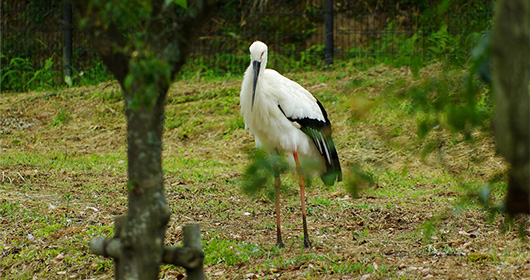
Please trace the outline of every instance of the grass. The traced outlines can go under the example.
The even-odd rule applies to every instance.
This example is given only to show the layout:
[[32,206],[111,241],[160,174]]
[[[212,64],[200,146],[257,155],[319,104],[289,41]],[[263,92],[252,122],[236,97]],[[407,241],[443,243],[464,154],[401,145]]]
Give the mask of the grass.
[[[308,225],[314,248],[303,251],[299,200],[295,175],[288,173],[282,176],[282,220],[285,249],[275,247],[275,225],[274,208],[267,190],[248,197],[241,189],[244,171],[250,162],[253,139],[244,128],[238,104],[241,77],[206,78],[197,76],[175,82],[168,95],[163,157],[167,198],[172,214],[165,243],[178,246],[182,243],[180,227],[192,221],[201,225],[207,275],[212,279],[357,279],[366,276],[370,279],[485,278],[495,273],[499,278],[514,279],[529,277],[529,244],[518,238],[518,226],[502,226],[504,217],[494,216],[490,221],[473,195],[489,190],[486,194],[497,204],[503,198],[506,166],[496,154],[492,135],[479,127],[473,130],[471,141],[443,126],[426,134],[424,140],[419,139],[417,118],[423,116],[411,94],[432,88],[431,77],[452,85],[460,83],[463,71],[459,69],[448,70],[442,65],[433,65],[420,69],[416,77],[406,67],[396,68],[381,65],[361,70],[347,65],[334,70],[284,73],[288,77],[301,83],[321,101],[327,110],[334,128],[334,137],[344,169],[345,182],[328,188],[315,178],[307,189]],[[0,278],[7,279],[108,279],[113,277],[113,261],[89,254],[88,243],[95,236],[113,236],[113,218],[126,212],[126,133],[121,93],[117,84],[113,82],[52,92],[7,93],[1,95],[2,143],[0,201]],[[183,276],[184,269],[165,265],[160,278],[174,279]],[[459,86],[447,86],[448,94],[456,94]],[[359,192],[355,195],[347,191],[354,182]],[[528,236],[527,219],[521,218],[524,233]]]

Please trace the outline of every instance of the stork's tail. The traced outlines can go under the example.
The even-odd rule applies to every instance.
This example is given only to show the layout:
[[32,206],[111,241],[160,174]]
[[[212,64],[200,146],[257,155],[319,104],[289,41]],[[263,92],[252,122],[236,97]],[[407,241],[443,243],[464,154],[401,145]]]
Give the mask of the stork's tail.
[[327,116],[327,114],[322,105],[317,99],[316,102],[322,113],[324,120],[309,118],[294,118],[287,116],[280,105],[277,106],[280,110],[290,121],[298,123],[302,132],[303,132],[311,138],[319,152],[323,157],[325,161],[326,169],[321,176],[322,181],[328,186],[333,185],[337,181],[342,181],[342,172],[337,152],[333,141],[331,137],[331,124]]
[[323,183],[328,186],[332,186],[336,181],[338,182],[342,181],[342,172],[338,155],[333,141],[331,137],[332,136],[328,136],[322,144],[326,145],[327,149],[325,149],[325,154],[323,155],[325,160],[326,170],[321,176]]

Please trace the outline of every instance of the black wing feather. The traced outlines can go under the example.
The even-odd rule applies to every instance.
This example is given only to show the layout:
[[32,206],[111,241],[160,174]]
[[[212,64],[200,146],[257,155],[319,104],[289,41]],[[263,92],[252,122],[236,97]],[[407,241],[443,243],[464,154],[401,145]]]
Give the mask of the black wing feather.
[[317,99],[317,103],[324,117],[324,121],[310,118],[293,118],[286,115],[280,105],[277,105],[282,112],[290,121],[296,122],[301,125],[301,130],[311,138],[322,156],[324,157],[326,165],[326,171],[321,176],[322,181],[327,185],[333,185],[335,181],[342,181],[342,173],[339,159],[331,134],[331,125],[327,113],[320,102]]

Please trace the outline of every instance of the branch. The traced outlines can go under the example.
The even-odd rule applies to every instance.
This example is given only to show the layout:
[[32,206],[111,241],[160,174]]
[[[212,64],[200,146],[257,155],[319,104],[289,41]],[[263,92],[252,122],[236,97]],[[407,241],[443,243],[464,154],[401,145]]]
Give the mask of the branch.
[[97,255],[105,257],[111,257],[117,259],[121,257],[123,250],[123,245],[119,237],[123,235],[124,226],[127,221],[127,215],[115,216],[115,230],[113,238],[108,238],[96,237],[92,239],[89,246],[91,252]]
[[204,255],[201,250],[198,250],[194,248],[186,247],[165,247],[162,258],[162,262],[166,264],[170,264],[183,267],[187,269],[187,270],[202,269]]
[[[149,38],[144,47],[148,48],[157,53],[158,57],[170,63],[171,69],[171,76],[175,75],[185,63],[194,43],[200,35],[203,26],[207,21],[217,5],[217,0],[199,0],[189,1],[189,6],[185,13],[175,4],[168,8],[164,8],[164,1],[158,0],[152,2],[153,10],[150,18],[145,18],[140,26],[147,27],[146,34]],[[92,1],[70,0],[75,8],[76,13],[83,22],[83,28],[88,32],[92,46],[97,50],[104,62],[122,86],[129,71],[129,64],[134,48],[127,48],[128,42],[114,21],[106,22],[100,16],[104,6],[93,4]],[[132,32],[144,32],[140,30],[132,30]]]
[[201,280],[205,279],[203,267],[203,263],[204,255],[202,255],[202,245],[200,228],[198,224],[186,224],[183,228],[183,241],[185,247],[189,247],[200,252],[202,256],[197,260],[198,264],[195,269],[187,269],[188,279],[193,280]]
[[130,55],[124,51],[127,41],[114,22],[106,23],[99,17],[100,13],[100,7],[92,4],[92,1],[76,0],[70,0],[77,17],[76,21],[81,23],[83,30],[86,30],[90,39],[90,43],[99,54],[105,64],[121,84],[124,80],[128,72],[128,68]]
[[[211,16],[217,5],[217,0],[197,0],[193,1],[189,1],[189,6],[185,14],[180,16],[174,4],[173,9],[159,9],[160,14],[152,19],[154,19],[147,33],[151,36],[151,43],[156,50],[165,58],[167,58],[172,68],[172,76],[177,73],[185,63],[188,56],[191,51],[194,44],[201,34],[202,28],[207,21]],[[168,23],[168,19],[171,19],[172,23]]]
[[120,259],[123,251],[123,247],[121,241],[116,238],[108,238],[96,237],[90,241],[90,248],[91,252],[97,255],[105,257],[111,257],[116,259]]
[[[185,247],[165,247],[163,253],[162,262],[166,264],[171,264],[177,266],[181,266],[188,270],[202,269],[204,255],[201,250],[195,248]],[[105,257],[111,257],[119,260],[122,254],[123,246],[119,238],[108,238],[96,237],[90,241],[90,248],[91,252],[97,255]]]
[[[165,247],[162,254],[162,262],[166,264],[170,264],[184,267],[188,273],[188,279],[204,279],[203,263],[204,257],[202,250],[202,246],[201,235],[199,225],[195,224],[186,224],[183,228],[183,237],[184,247]],[[107,238],[97,237],[91,240],[90,245],[91,252],[97,255],[105,257],[111,257],[115,259],[120,259],[123,253],[123,248],[124,246],[119,237],[123,228],[123,223],[126,222],[126,215],[115,217],[115,236],[112,238]]]

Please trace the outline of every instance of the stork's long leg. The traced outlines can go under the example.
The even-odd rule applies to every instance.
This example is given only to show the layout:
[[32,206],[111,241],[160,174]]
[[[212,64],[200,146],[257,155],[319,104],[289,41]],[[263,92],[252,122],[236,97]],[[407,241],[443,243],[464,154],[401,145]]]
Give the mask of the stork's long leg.
[[310,248],[311,246],[308,233],[307,226],[306,218],[305,199],[305,181],[304,174],[299,161],[298,156],[296,151],[293,151],[293,155],[295,160],[297,171],[299,175],[299,182],[301,199],[302,217],[303,222],[304,242],[304,248]]
[[276,202],[275,200],[276,208],[276,215],[277,235],[277,245],[280,249],[281,248],[285,247],[282,240],[281,230],[280,211],[280,186],[281,184],[280,175],[277,167],[275,165],[275,171],[274,175],[275,179],[275,188]]

